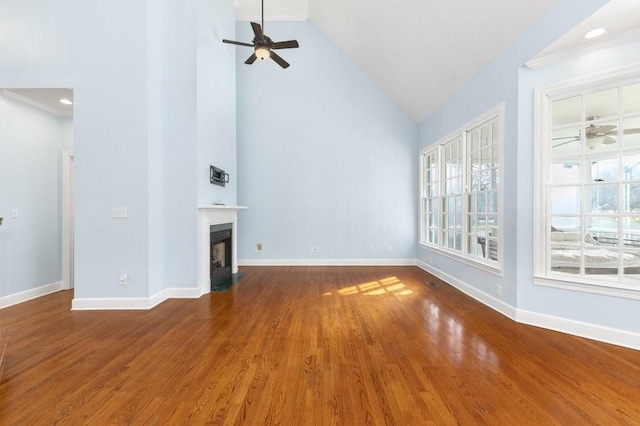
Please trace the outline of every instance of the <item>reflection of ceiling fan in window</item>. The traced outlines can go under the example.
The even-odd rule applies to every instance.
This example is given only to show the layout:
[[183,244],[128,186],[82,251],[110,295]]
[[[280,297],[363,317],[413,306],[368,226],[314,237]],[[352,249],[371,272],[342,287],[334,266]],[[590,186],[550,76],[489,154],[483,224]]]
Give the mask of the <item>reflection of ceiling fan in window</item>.
[[[586,145],[589,149],[593,149],[601,144],[612,144],[618,142],[614,137],[618,135],[617,125],[594,125],[592,124],[586,127]],[[554,141],[563,141],[553,145],[554,148],[573,142],[581,140],[581,133],[575,136],[553,138]],[[622,134],[640,134],[640,128],[631,128],[629,129],[624,129]]]

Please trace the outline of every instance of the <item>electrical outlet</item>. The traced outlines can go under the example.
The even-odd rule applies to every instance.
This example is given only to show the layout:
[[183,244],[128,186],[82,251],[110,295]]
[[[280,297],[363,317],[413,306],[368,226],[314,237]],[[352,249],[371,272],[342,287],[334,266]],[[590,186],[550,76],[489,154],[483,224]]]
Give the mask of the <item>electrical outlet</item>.
[[502,297],[502,286],[500,285],[496,285],[496,291],[495,289],[496,294],[498,297]]
[[331,246],[328,246],[328,252],[331,252],[329,253],[333,252],[333,246],[329,245]]
[[18,218],[19,216],[18,208],[12,208],[11,213],[11,217],[14,218]]
[[319,251],[319,250],[318,246],[313,246],[313,251],[314,253],[318,253]]
[[374,246],[372,245],[368,247],[370,248],[369,249],[370,253],[373,253],[374,251]]
[[391,252],[392,251],[392,247],[390,244],[388,247],[388,251]]
[[258,252],[262,252],[263,250],[263,244],[261,243],[257,243],[256,246],[255,251]]
[[123,286],[127,285],[128,281],[128,274],[125,273],[120,276],[119,281],[120,285]]

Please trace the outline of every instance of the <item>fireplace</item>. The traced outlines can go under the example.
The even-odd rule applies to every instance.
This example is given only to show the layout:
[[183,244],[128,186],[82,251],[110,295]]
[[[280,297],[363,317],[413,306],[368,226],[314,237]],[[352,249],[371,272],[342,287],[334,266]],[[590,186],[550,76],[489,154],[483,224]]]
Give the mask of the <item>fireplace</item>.
[[212,225],[225,225],[221,228],[215,228],[214,233],[218,230],[231,228],[231,242],[225,245],[225,252],[230,249],[230,257],[225,263],[225,267],[230,267],[232,276],[237,275],[238,271],[237,250],[237,212],[248,208],[244,206],[231,206],[214,204],[212,205],[202,205],[198,207],[199,222],[198,263],[197,261],[199,286],[201,294],[205,294],[212,291],[211,270],[211,229]]
[[210,257],[209,261],[210,267],[210,280],[211,290],[225,283],[226,281],[231,279],[232,273],[232,223],[211,225],[209,234],[210,252]]

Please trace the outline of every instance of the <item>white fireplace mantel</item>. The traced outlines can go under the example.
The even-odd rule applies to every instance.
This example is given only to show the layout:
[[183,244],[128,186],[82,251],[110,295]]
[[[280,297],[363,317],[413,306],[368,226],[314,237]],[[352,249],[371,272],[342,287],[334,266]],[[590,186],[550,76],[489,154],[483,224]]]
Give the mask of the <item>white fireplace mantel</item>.
[[229,223],[232,225],[232,273],[238,273],[237,248],[237,211],[247,209],[247,206],[207,205],[198,206],[200,240],[198,248],[198,263],[200,290],[202,294],[210,292],[210,272],[209,268],[210,250],[209,236],[210,232],[210,225],[226,224]]

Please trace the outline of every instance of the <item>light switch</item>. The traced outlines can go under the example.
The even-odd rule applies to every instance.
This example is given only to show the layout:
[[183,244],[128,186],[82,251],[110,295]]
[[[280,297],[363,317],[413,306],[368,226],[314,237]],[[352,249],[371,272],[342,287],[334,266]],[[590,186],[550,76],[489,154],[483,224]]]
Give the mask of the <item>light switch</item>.
[[17,208],[12,208],[11,213],[11,217],[13,218],[17,218],[19,217],[19,213]]
[[116,207],[112,208],[112,218],[127,218],[127,208],[125,207]]

